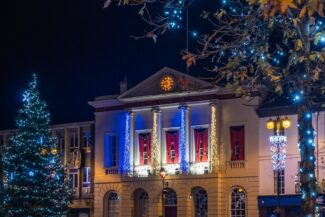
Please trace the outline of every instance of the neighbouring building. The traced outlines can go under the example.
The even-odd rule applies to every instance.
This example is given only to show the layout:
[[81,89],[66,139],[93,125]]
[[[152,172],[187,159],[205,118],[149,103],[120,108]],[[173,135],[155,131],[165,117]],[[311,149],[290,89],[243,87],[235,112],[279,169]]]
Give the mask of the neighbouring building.
[[[58,151],[62,157],[62,162],[67,166],[68,176],[70,178],[72,185],[74,194],[68,217],[88,217],[92,216],[93,210],[93,172],[91,168],[94,168],[94,122],[90,121],[88,122],[81,122],[64,124],[54,125],[52,126],[53,134],[56,138]],[[8,139],[14,132],[14,130],[8,130],[4,131],[0,131],[0,150],[4,145],[8,144]],[[1,163],[0,166],[0,175],[2,175],[1,170]]]
[[[299,174],[300,166],[300,156],[298,144],[297,116],[294,107],[290,106],[279,106],[277,107],[261,108],[256,112],[260,115],[259,123],[260,127],[259,132],[254,135],[259,137],[259,184],[259,195],[258,200],[260,216],[270,216],[276,207],[280,207],[281,216],[292,217],[301,216],[300,208],[301,198]],[[317,199],[317,203],[320,207],[321,217],[325,215],[325,128],[325,111],[313,113],[313,121],[314,133],[310,130],[309,134],[314,134],[315,158],[316,167],[315,174],[319,186]],[[283,137],[285,146],[285,167],[278,172],[273,170],[272,149],[272,142],[273,130],[266,129],[266,124],[270,117],[275,120],[277,116],[284,118],[287,116],[291,121],[291,127],[285,129]],[[276,195],[279,190],[279,196]]]

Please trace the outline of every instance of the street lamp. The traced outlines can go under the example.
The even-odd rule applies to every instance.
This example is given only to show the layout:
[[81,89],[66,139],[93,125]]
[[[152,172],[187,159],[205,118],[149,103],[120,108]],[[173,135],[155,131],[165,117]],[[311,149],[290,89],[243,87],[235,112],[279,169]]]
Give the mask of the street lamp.
[[[272,152],[273,168],[277,174],[277,207],[274,211],[274,212],[278,217],[280,214],[280,203],[279,199],[280,189],[280,170],[283,169],[285,157],[285,146],[286,138],[284,135],[284,130],[290,128],[291,124],[291,123],[290,119],[286,116],[285,118],[280,118],[279,116],[275,118],[277,119],[272,119],[270,118],[266,123],[266,128],[269,130],[273,130],[273,136],[270,137],[270,140],[273,146],[271,147]],[[281,152],[280,154],[280,150],[281,148]]]

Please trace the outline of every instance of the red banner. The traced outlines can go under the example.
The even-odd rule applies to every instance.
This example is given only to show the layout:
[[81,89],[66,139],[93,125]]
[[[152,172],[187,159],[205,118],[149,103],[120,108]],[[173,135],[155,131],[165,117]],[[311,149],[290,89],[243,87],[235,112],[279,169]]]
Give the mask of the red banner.
[[151,134],[149,133],[142,133],[144,134],[139,134],[139,147],[140,161],[140,165],[149,165],[151,161]]
[[206,129],[196,129],[194,130],[195,148],[195,161],[198,162],[203,162],[208,161],[208,129],[204,128]]
[[231,160],[234,161],[238,161],[245,160],[245,136],[244,126],[232,126],[234,127],[230,127],[231,145]]
[[179,135],[178,131],[166,131],[166,140],[167,158],[167,163],[179,163]]

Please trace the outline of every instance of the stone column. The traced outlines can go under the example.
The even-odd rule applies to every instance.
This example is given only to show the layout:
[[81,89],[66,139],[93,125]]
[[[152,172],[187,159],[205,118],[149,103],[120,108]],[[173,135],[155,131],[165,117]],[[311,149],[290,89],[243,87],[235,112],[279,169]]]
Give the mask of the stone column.
[[211,158],[210,163],[211,161],[211,169],[212,171],[216,171],[218,164],[218,151],[217,142],[218,138],[217,131],[217,115],[218,117],[217,107],[215,103],[214,103],[210,104],[211,113],[210,118],[211,131],[210,134],[210,145],[211,155],[210,153]]
[[186,173],[185,174],[189,172],[189,131],[190,133],[189,126],[189,110],[187,106],[180,106],[179,108],[181,111],[181,120],[179,144],[180,158],[180,165],[182,173]]
[[135,163],[135,135],[134,137],[135,129],[135,114],[134,112],[130,112],[130,165],[131,163],[130,168],[130,173],[132,169],[132,171],[133,171]]
[[160,165],[159,156],[159,152],[160,154],[159,147],[159,143],[160,143],[159,139],[161,136],[161,127],[161,115],[159,110],[158,109],[154,109],[152,110],[153,118],[152,135],[151,148],[151,166],[154,174],[158,174],[159,172],[159,163]]
[[131,112],[127,112],[125,115],[125,134],[123,152],[123,164],[121,167],[121,172],[125,174],[129,174],[131,170],[131,160],[130,162],[131,154],[130,156],[131,148]]

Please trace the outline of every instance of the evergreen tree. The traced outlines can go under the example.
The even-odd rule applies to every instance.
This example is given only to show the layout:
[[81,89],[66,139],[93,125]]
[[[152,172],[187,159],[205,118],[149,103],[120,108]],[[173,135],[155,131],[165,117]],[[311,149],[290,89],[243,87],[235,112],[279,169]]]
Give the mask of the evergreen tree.
[[56,143],[50,127],[50,115],[47,109],[46,103],[40,99],[40,95],[38,89],[37,77],[33,74],[33,79],[29,84],[28,88],[23,95],[23,106],[18,112],[18,116],[16,121],[17,129],[16,133],[10,139],[9,144],[5,148],[3,159],[4,167],[4,173],[6,177],[4,192],[4,204],[7,216],[12,217],[52,217],[61,216],[66,213],[72,194],[72,190],[65,175],[65,168],[61,162],[61,158],[57,151]]

